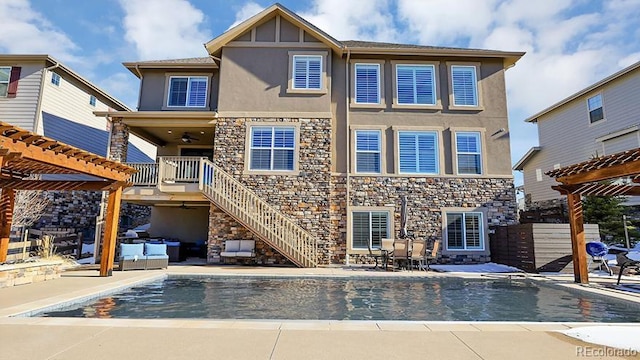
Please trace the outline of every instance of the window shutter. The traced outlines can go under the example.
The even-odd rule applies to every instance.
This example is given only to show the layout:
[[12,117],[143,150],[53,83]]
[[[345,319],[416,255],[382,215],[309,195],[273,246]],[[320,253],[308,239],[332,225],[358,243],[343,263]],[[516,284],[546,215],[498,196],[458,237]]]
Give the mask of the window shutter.
[[322,83],[322,56],[294,56],[293,89],[308,89],[317,90],[321,89]]
[[472,66],[452,66],[451,71],[454,103],[455,106],[477,106],[478,104],[477,99],[476,68]]
[[418,155],[416,149],[416,138],[413,134],[401,133],[399,135],[399,150],[400,172],[403,173],[412,173],[417,171],[416,166]]
[[18,84],[20,77],[21,71],[21,67],[12,67],[11,70],[10,80],[8,88],[7,97],[10,98],[15,98],[17,95]]
[[307,64],[303,57],[294,56],[294,89],[303,89],[307,88]]
[[191,78],[190,81],[190,85],[188,106],[200,107],[204,107],[206,104],[206,100],[207,80],[202,78]]
[[380,173],[381,168],[380,163],[380,133],[377,131],[356,131],[356,172],[367,172]]
[[438,173],[437,150],[437,142],[435,133],[421,133],[399,132],[399,165],[401,173]]
[[408,104],[435,105],[435,93],[434,70],[434,66],[416,66],[398,65],[396,69],[397,96],[398,104]]
[[417,149],[419,156],[417,165],[418,167],[418,172],[423,173],[437,173],[436,164],[436,155],[435,135],[431,134],[421,134],[416,137],[417,139]]
[[355,98],[356,103],[369,104],[380,104],[379,83],[379,64],[355,64]]

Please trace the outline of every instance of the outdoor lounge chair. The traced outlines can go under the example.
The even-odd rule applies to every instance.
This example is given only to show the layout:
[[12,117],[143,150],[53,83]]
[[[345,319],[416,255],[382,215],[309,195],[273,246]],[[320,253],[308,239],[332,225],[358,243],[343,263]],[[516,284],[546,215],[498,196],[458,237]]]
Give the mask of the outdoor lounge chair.
[[605,257],[608,253],[609,249],[608,249],[607,245],[599,241],[594,241],[586,243],[586,249],[587,253],[591,256],[593,263],[599,263],[599,268],[601,271],[603,266],[608,272],[610,276],[614,274],[608,265],[607,260]]
[[620,268],[619,271],[619,275],[617,281],[617,285],[621,284],[620,283],[621,277],[625,269],[626,268],[633,267],[640,268],[640,261],[634,260],[627,257],[627,252],[621,252],[616,255],[616,257],[617,263]]
[[402,267],[402,264],[406,264],[407,268],[410,266],[409,254],[410,246],[410,239],[395,239],[393,242],[392,263],[395,265],[396,260],[398,263],[398,267]]
[[146,262],[145,269],[159,269],[168,267],[169,257],[167,254],[167,244],[144,243],[145,254],[145,258]]
[[393,252],[393,246],[394,240],[392,239],[387,239],[383,238],[382,240],[381,238],[381,251],[382,261],[384,265],[384,269],[386,270],[388,269],[388,265],[390,261],[393,268],[392,256]]
[[424,269],[426,272],[426,268],[425,264],[426,260],[425,254],[426,250],[426,241],[413,241],[412,244],[410,254],[410,263],[411,261],[410,267],[412,271],[415,262],[417,265],[419,270]]
[[127,244],[124,243],[120,244],[119,267],[119,271],[130,270],[142,270],[146,268],[146,259],[144,253],[144,244],[140,243],[136,244]]
[[427,249],[425,252],[425,259],[426,271],[430,270],[430,265],[429,267],[430,262],[436,259],[437,259],[437,255],[439,250],[440,244],[440,240],[436,240],[433,245],[433,247],[430,252]]

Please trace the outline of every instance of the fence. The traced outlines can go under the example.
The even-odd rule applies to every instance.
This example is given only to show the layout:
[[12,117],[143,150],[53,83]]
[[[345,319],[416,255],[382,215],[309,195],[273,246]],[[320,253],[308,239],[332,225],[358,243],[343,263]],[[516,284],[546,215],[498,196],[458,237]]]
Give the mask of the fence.
[[55,248],[55,253],[65,255],[70,255],[74,254],[77,256],[82,253],[82,233],[70,233],[69,230],[58,229],[54,230],[48,230],[26,229],[23,236],[21,232],[14,237],[20,240],[9,242],[7,261],[22,260],[26,259],[42,245],[42,237],[46,235],[53,237],[53,245]]

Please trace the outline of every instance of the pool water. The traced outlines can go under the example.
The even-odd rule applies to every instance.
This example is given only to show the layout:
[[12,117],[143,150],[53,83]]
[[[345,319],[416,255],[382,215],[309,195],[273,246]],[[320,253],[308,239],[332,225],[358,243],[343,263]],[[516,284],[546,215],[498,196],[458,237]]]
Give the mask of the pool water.
[[36,315],[50,317],[125,318],[147,319],[160,318],[233,319],[370,320],[457,321],[474,321],[631,322],[640,322],[640,312],[637,304],[545,285],[524,279],[468,279],[450,278],[404,279],[268,278],[224,277],[169,277],[164,279],[70,308],[65,308]]

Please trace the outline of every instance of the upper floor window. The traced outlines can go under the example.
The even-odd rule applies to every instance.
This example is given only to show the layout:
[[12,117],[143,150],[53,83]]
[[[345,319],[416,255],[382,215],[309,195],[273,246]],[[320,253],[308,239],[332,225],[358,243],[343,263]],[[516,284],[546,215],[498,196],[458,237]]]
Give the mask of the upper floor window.
[[89,104],[92,106],[96,106],[96,97],[92,95],[91,95],[89,100]]
[[57,86],[59,86],[61,81],[61,76],[56,73],[52,73],[51,83]]
[[322,89],[322,78],[323,74],[322,65],[322,56],[318,55],[293,55],[293,89],[314,90],[318,90]]
[[170,107],[205,107],[207,98],[207,86],[208,78],[203,76],[170,76],[168,101],[167,104]]
[[598,121],[604,119],[603,108],[602,97],[601,93],[597,95],[592,97],[587,100],[588,106],[589,115],[590,123],[593,123]]
[[481,212],[445,212],[446,222],[447,250],[484,250],[483,215]]
[[455,134],[456,138],[457,172],[459,174],[482,174],[482,162],[481,149],[480,132],[458,132]]
[[357,249],[375,249],[381,247],[381,240],[384,238],[389,238],[389,221],[390,217],[388,211],[354,211],[352,214],[352,248]]
[[250,161],[249,171],[250,170],[294,171],[294,163],[295,147],[295,127],[271,126],[251,126]]
[[356,150],[356,172],[361,173],[381,173],[381,131],[375,130],[355,130]]
[[418,132],[400,131],[398,134],[399,156],[399,169],[400,173],[438,174],[439,170],[438,159],[438,144],[436,132]]
[[435,69],[434,65],[396,65],[396,81],[397,103],[403,105],[436,105],[436,96]]
[[6,97],[8,94],[8,89],[10,80],[11,68],[12,67],[0,67],[0,97]]
[[381,97],[380,93],[381,89],[380,82],[380,64],[371,64],[357,63],[355,66],[355,104],[381,104]]
[[451,75],[452,101],[454,106],[464,106],[475,107],[479,106],[477,84],[476,66],[458,65],[452,65],[450,68]]

